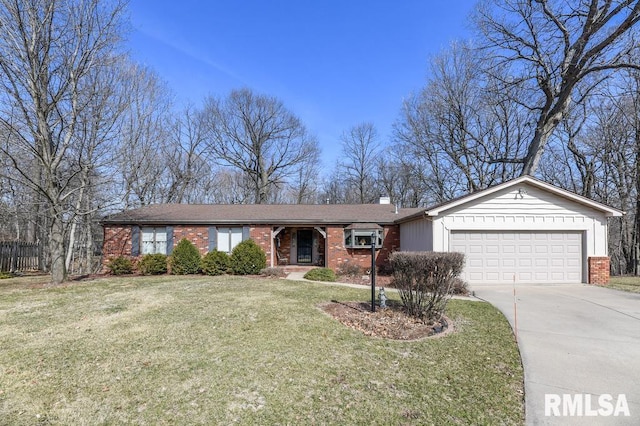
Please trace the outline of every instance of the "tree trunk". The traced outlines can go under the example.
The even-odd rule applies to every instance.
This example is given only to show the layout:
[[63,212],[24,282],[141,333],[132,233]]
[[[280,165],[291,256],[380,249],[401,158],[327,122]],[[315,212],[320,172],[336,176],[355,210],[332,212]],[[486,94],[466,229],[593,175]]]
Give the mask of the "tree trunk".
[[67,272],[65,264],[64,230],[64,224],[61,215],[55,211],[51,218],[51,230],[49,238],[49,248],[51,259],[51,279],[53,284],[59,284],[65,281],[67,277]]
[[635,218],[633,230],[633,273],[636,276],[640,275],[640,126],[637,126],[635,134],[635,145],[636,167],[635,172],[636,194]]

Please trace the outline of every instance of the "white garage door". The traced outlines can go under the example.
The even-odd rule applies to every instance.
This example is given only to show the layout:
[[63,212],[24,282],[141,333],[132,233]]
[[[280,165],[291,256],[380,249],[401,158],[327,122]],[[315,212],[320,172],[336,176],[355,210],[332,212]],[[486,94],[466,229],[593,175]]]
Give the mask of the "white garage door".
[[582,279],[582,234],[578,232],[473,232],[469,231],[459,232],[451,231],[451,250],[465,253],[466,265],[462,278],[470,283],[512,283],[515,275],[516,282],[537,283],[580,283]]

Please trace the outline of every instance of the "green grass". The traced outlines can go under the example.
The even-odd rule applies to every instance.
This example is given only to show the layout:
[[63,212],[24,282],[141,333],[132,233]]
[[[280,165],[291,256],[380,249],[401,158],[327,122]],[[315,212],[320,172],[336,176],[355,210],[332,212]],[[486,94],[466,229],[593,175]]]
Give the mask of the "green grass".
[[455,321],[457,333],[415,342],[399,342],[367,337],[344,326],[316,307],[330,299],[367,301],[368,290],[292,281],[227,277],[161,277],[101,279],[52,288],[13,279],[0,282],[0,423],[7,424],[384,424],[523,424],[523,374],[516,344],[506,319],[495,309],[486,303],[451,300],[447,314]]
[[610,288],[636,293],[640,293],[640,277],[632,276],[610,276],[610,282],[608,286]]

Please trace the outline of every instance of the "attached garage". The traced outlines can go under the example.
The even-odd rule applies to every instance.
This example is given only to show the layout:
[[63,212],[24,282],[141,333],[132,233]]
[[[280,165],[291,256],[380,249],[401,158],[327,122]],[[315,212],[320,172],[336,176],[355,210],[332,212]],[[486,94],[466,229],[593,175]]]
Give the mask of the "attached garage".
[[466,253],[466,267],[461,278],[466,281],[476,283],[510,283],[517,282],[540,283],[582,283],[583,265],[582,232],[498,231],[452,231],[451,236],[451,251]]
[[428,208],[422,213],[402,220],[400,229],[402,251],[453,251],[465,253],[466,263],[462,278],[471,284],[495,284],[520,283],[597,283],[605,274],[608,282],[608,257],[607,222],[609,217],[621,216],[623,212],[528,176],[524,176],[452,201]]

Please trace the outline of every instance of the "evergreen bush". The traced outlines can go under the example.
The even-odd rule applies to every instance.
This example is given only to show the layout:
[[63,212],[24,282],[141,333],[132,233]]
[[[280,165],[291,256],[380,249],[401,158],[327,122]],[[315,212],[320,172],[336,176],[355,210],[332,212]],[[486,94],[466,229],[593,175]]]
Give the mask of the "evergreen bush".
[[192,274],[196,274],[200,272],[201,257],[199,251],[192,242],[185,238],[182,238],[173,250],[171,257],[171,274],[179,275]]
[[111,274],[116,275],[131,274],[133,271],[133,263],[131,259],[127,257],[121,256],[108,260],[110,261],[106,265],[109,270]]
[[207,275],[220,275],[225,274],[230,272],[231,268],[231,263],[229,255],[225,252],[219,251],[215,249],[207,253],[202,259],[200,265],[201,272]]
[[238,244],[233,250],[231,256],[231,266],[233,273],[238,275],[257,274],[266,267],[266,256],[263,250],[252,240],[248,239]]
[[305,279],[316,281],[321,281],[336,282],[336,276],[333,270],[328,268],[314,268],[306,273],[304,276]]
[[163,254],[157,253],[159,254],[148,254],[143,257],[138,263],[138,269],[141,274],[146,275],[156,275],[165,274],[167,271],[167,256]]

